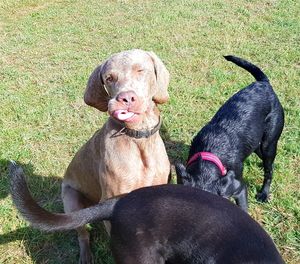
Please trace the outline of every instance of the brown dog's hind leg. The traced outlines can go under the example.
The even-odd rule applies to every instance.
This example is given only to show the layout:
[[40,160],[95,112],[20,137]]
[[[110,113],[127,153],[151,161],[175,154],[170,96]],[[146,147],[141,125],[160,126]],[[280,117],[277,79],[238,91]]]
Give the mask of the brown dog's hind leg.
[[[62,187],[62,196],[64,207],[64,211],[67,213],[79,210],[80,209],[93,205],[93,203],[82,194],[68,185],[65,185],[63,182]],[[85,226],[83,226],[76,229],[78,233],[78,238],[80,249],[80,256],[79,263],[82,264],[89,264],[93,263],[93,257],[90,248],[89,238],[89,234]]]

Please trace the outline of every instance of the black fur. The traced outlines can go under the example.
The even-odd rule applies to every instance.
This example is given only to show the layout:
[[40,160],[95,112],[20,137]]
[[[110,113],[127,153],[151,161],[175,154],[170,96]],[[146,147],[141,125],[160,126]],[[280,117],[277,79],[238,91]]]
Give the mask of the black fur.
[[25,181],[22,169],[13,164],[10,169],[11,179],[11,191],[14,202],[21,214],[31,223],[38,228],[50,231],[69,230],[92,221],[111,220],[111,242],[114,259],[119,264],[211,264],[251,263],[260,264],[280,264],[284,263],[272,240],[262,228],[249,216],[227,200],[204,191],[180,185],[165,185],[143,188],[132,192],[125,196],[99,203],[98,205],[67,214],[55,214],[48,212],[42,208],[32,199]]
[[209,123],[203,127],[193,140],[191,146],[188,159],[198,152],[204,151],[211,152],[219,157],[228,172],[226,176],[222,176],[218,168],[211,162],[205,161],[200,158],[186,168],[181,164],[176,164],[176,170],[179,183],[196,187],[226,197],[234,197],[237,203],[243,210],[247,211],[247,189],[242,180],[243,162],[251,153],[255,152],[263,160],[264,174],[264,180],[263,185],[260,191],[257,195],[257,199],[261,201],[266,201],[268,196],[273,172],[273,163],[276,155],[277,143],[283,129],[284,123],[284,114],[283,109],[266,75],[256,66],[242,59],[232,56],[225,56],[226,59],[245,69],[253,75],[256,81],[232,96],[218,111]]

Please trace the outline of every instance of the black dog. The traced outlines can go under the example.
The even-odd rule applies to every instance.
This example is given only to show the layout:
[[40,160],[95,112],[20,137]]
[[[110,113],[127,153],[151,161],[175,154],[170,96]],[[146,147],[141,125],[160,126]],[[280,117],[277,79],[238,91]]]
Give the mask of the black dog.
[[12,197],[16,206],[25,218],[34,226],[40,229],[48,231],[69,230],[97,220],[109,220],[111,224],[111,244],[113,255],[116,263],[129,264],[207,264],[211,263],[218,264],[248,263],[263,264],[270,263],[275,264],[284,263],[272,240],[262,228],[247,214],[225,199],[201,190],[180,185],[165,185],[142,188],[122,197],[111,199],[91,207],[67,214],[53,214],[40,207],[32,198],[27,188],[22,169],[13,164],[10,169],[11,179],[11,189]]
[[257,196],[258,201],[266,201],[268,196],[273,172],[273,163],[276,155],[277,143],[283,129],[284,123],[284,114],[283,109],[266,76],[258,67],[240,58],[232,56],[224,56],[227,60],[232,62],[248,71],[255,77],[256,81],[231,97],[219,110],[208,124],[201,129],[201,130],[192,141],[186,169],[182,164],[176,164],[176,171],[179,183],[186,185],[190,185],[222,196],[227,198],[232,196],[240,207],[246,212],[248,207],[247,198],[247,190],[242,180],[243,162],[251,153],[255,152],[263,160],[264,174],[264,180],[263,185]]

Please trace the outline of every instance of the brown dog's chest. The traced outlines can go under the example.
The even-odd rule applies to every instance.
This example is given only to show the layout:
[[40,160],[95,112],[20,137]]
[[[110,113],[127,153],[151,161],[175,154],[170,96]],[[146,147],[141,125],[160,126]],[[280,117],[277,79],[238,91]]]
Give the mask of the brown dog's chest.
[[104,128],[96,132],[92,138],[78,151],[67,169],[64,180],[65,184],[69,185],[74,189],[82,193],[88,198],[94,202],[98,202],[103,199],[122,194],[127,193],[135,189],[147,186],[158,185],[167,183],[170,171],[170,165],[165,148],[164,144],[158,132],[148,138],[136,139],[123,135],[114,137],[112,132],[104,126]]
[[170,170],[170,165],[164,145],[160,137],[155,135],[153,139],[140,139],[134,140],[130,138],[126,142],[123,138],[122,142],[113,142],[118,145],[118,153],[106,152],[104,160],[105,165],[105,169],[102,173],[101,178],[106,187],[105,186],[104,197],[109,197],[129,192],[135,189],[147,186],[163,184],[167,183],[168,177]]

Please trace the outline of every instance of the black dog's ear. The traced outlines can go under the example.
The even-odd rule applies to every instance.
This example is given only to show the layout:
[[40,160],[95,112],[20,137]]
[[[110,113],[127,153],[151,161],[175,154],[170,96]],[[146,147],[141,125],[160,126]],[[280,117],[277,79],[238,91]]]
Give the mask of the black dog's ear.
[[176,173],[177,177],[177,184],[181,184],[185,185],[187,182],[189,185],[192,179],[191,177],[187,172],[185,166],[181,163],[176,163],[178,164],[175,164]]
[[232,193],[234,189],[235,175],[234,171],[230,170],[229,170],[225,176],[221,176],[220,181],[219,188],[219,192],[218,190],[219,195],[227,197],[227,196],[231,196]]
[[220,193],[222,193],[222,196],[231,196],[235,191],[241,187],[241,183],[238,179],[237,181],[235,173],[233,170],[229,170],[226,175],[221,177],[220,180]]
[[228,188],[228,186],[232,184],[234,180],[235,176],[235,174],[233,170],[229,170],[225,176],[221,176],[220,181],[222,188],[226,188],[224,189]]

